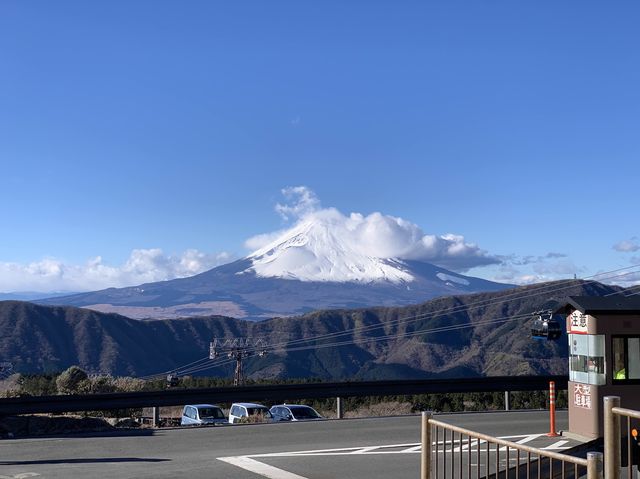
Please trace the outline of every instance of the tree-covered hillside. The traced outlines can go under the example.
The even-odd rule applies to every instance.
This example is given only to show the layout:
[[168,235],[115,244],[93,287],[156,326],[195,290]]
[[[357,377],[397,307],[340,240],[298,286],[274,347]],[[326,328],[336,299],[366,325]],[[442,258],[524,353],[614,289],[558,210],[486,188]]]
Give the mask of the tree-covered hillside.
[[249,358],[245,364],[246,373],[253,378],[289,378],[316,377],[326,379],[362,378],[366,379],[550,373],[557,374],[567,371],[566,335],[557,341],[537,341],[530,338],[531,312],[559,303],[571,295],[602,295],[614,292],[615,288],[596,283],[580,281],[537,284],[500,292],[438,298],[416,306],[319,311],[296,317],[276,318],[258,323],[217,316],[169,320],[144,321],[77,308],[44,306],[15,301],[0,302],[0,360],[13,362],[15,371],[28,373],[61,371],[76,364],[88,372],[118,375],[144,376],[167,372],[197,361],[199,366],[219,365],[209,369],[191,368],[191,373],[212,376],[228,376],[232,374],[232,362],[219,359],[208,362],[209,343],[213,338],[224,339],[250,338],[266,345],[267,356]]

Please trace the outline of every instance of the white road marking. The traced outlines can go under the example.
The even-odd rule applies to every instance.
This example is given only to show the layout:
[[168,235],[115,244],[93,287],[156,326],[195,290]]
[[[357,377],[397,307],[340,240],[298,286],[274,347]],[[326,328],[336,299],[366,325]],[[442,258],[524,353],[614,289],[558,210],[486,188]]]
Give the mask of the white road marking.
[[[399,444],[342,448],[322,449],[258,454],[245,456],[253,458],[280,457],[331,456],[363,454],[378,454],[421,453],[421,443],[412,443],[410,444]],[[444,452],[442,449],[442,443],[439,443],[438,453],[446,453],[467,451],[468,445],[465,440],[461,448],[459,440],[451,441],[449,439],[444,446]],[[525,435],[503,436],[499,439],[510,440],[521,438],[516,444],[524,444],[538,438],[545,436],[544,432],[539,434]],[[559,441],[542,449],[568,449],[563,446],[570,441]],[[473,438],[471,444],[472,449],[477,447],[478,441]],[[480,445],[486,444],[486,440],[479,440]],[[495,444],[494,447],[490,448],[490,452],[496,452]],[[504,446],[501,446],[501,452],[504,453]],[[388,449],[400,449],[402,450],[392,451]]]
[[422,444],[415,446],[399,451],[402,453],[421,452]]
[[566,447],[561,447],[563,446],[567,443],[570,442],[566,440],[562,440],[541,449],[548,450],[553,450],[562,449],[566,449]]
[[408,444],[399,444],[372,446],[367,446],[329,449],[309,450],[287,452],[271,453],[248,455],[246,457],[256,458],[267,457],[294,457],[340,455],[362,454],[399,453],[403,451],[381,451],[381,449],[404,448],[409,448],[420,447],[420,444],[416,443],[412,443]]
[[[400,444],[323,449],[255,454],[243,456],[217,458],[220,460],[271,479],[307,479],[302,476],[259,462],[255,458],[330,456],[399,454],[421,454],[421,443],[410,443],[408,444]],[[459,440],[448,440],[444,445],[444,450],[438,449],[437,453],[446,453],[466,451],[469,446],[466,441],[461,445]],[[542,433],[541,434],[506,436],[499,439],[512,440],[520,438],[517,444],[525,444],[546,435]],[[569,447],[562,447],[570,441],[561,440],[542,449],[552,450],[566,449]],[[471,448],[477,447],[478,443],[485,444],[485,440],[472,439]],[[510,448],[509,461],[517,463],[517,459],[512,459],[511,455],[517,452]],[[489,448],[489,452],[496,453],[496,448]],[[501,460],[501,463],[506,463],[506,460]],[[504,454],[503,447],[500,452]],[[451,448],[446,448],[448,443]],[[0,479],[5,479],[1,475]]]
[[260,462],[245,456],[241,456],[237,457],[222,457],[217,459],[270,479],[307,479],[307,478]]
[[539,434],[533,434],[525,437],[525,438],[515,442],[518,444],[524,444],[540,437],[544,435],[543,433]]
[[355,450],[352,452],[350,453],[353,454],[363,454],[368,453],[372,451],[376,450],[380,448],[380,446],[373,446],[369,447],[366,447]]
[[26,479],[32,477],[40,476],[40,474],[36,473],[21,473],[11,476],[4,475],[0,475],[0,479]]

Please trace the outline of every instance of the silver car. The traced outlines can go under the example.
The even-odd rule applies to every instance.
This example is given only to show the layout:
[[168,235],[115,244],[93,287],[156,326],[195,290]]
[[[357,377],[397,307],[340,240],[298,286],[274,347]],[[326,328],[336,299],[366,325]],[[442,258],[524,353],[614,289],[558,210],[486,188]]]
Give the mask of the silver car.
[[303,421],[324,419],[317,411],[309,406],[303,405],[285,404],[281,405],[272,406],[270,411],[273,416],[275,421]]
[[197,404],[195,405],[188,405],[184,406],[181,421],[181,425],[195,425],[218,424],[223,424],[227,422],[227,420],[221,408],[215,405],[209,404]]

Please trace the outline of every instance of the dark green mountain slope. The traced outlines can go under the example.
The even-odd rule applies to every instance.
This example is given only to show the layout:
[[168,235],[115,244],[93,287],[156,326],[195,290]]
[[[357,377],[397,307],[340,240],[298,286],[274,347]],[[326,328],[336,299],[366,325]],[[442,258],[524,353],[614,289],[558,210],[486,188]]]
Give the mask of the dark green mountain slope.
[[[259,338],[271,346],[287,344],[287,349],[273,347],[267,356],[250,358],[244,367],[253,377],[318,377],[328,379],[359,378],[393,378],[546,373],[563,373],[566,369],[566,335],[558,341],[537,341],[530,338],[530,312],[562,301],[569,295],[602,295],[614,292],[615,288],[595,283],[572,281],[522,287],[500,292],[438,298],[416,306],[319,311],[292,318],[277,318],[257,323],[217,316],[167,320],[143,321],[78,308],[43,306],[17,301],[0,302],[0,360],[13,362],[16,370],[23,372],[58,371],[76,363],[89,372],[141,376],[164,372],[207,357],[209,341],[215,338]],[[232,371],[230,364],[198,372],[207,375],[230,375]]]

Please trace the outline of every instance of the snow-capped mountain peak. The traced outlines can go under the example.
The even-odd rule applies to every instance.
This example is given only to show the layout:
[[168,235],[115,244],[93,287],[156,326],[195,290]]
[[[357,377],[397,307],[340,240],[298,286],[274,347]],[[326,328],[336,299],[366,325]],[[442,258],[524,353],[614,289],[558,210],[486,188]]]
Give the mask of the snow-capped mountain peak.
[[400,260],[380,258],[369,255],[358,244],[354,244],[352,232],[340,231],[347,228],[344,224],[334,223],[328,219],[324,221],[304,221],[284,233],[274,241],[249,255],[247,259],[251,260],[251,267],[244,271],[253,271],[257,276],[299,280],[305,281],[340,282],[390,282],[395,284],[414,281],[414,277],[409,273]]
[[409,249],[384,247],[393,245],[380,235],[380,227],[368,232],[361,216],[353,215],[345,219],[329,212],[319,219],[315,216],[299,223],[247,257],[194,276],[118,289],[110,289],[41,301],[50,304],[64,304],[117,313],[136,318],[171,318],[187,316],[222,315],[254,319],[301,314],[310,310],[415,304],[437,296],[507,289],[511,286],[462,275],[401,253]]

